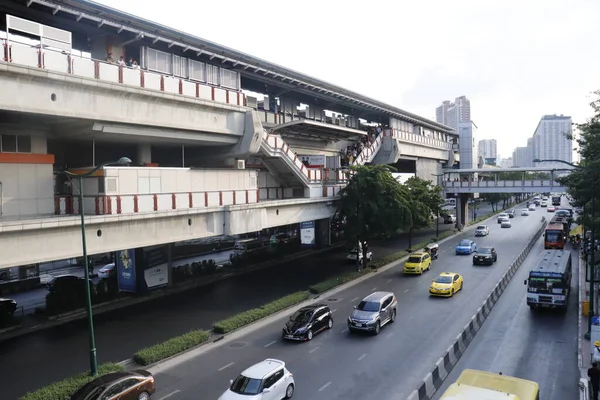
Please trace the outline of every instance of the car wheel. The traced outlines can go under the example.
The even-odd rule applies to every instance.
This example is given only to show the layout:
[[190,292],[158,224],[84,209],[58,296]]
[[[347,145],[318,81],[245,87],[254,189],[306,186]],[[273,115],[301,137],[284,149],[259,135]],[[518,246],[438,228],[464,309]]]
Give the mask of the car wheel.
[[453,288],[451,291],[451,295],[452,297],[455,293],[455,291]]
[[307,339],[308,341],[312,340],[314,335],[312,330],[308,330],[307,335]]
[[138,395],[138,400],[148,400],[150,399],[150,395],[146,392],[143,392]]
[[420,270],[419,276],[420,275],[422,275],[424,271],[423,267],[421,265]]
[[331,318],[329,318],[327,327],[329,328],[327,329],[332,329],[333,325],[333,319]]
[[459,289],[460,290],[464,289],[463,288],[464,281],[463,283],[462,281]]
[[291,384],[286,388],[285,397],[285,399],[291,399],[294,393],[294,386],[295,385]]
[[396,312],[395,308],[392,312],[392,313],[390,321],[392,323],[394,323],[396,318]]
[[373,255],[371,254],[368,259],[370,261],[374,260],[373,259]]
[[378,321],[375,326],[375,329],[374,334],[377,335],[379,334],[381,329],[381,325],[379,321]]
[[350,334],[351,334],[355,333],[355,329],[350,327],[349,326],[348,330]]

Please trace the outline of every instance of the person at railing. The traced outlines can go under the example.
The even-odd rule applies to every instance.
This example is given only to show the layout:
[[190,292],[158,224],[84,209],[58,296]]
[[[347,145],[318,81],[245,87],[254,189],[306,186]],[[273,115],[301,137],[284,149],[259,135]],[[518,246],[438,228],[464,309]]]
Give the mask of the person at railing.
[[125,67],[126,66],[126,62],[125,61],[124,56],[120,56],[119,60],[118,61],[118,65],[122,67]]
[[107,53],[106,62],[113,64],[114,62],[114,60],[112,56],[112,52]]

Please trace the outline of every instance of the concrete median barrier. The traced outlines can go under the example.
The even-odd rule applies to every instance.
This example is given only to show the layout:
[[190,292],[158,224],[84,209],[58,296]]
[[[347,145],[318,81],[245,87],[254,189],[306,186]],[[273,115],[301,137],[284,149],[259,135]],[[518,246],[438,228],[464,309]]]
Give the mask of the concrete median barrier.
[[507,271],[483,303],[478,309],[475,315],[471,317],[470,321],[456,338],[453,344],[449,346],[443,356],[438,359],[431,372],[426,375],[416,390],[414,390],[408,398],[408,400],[431,400],[446,378],[460,359],[462,355],[485,321],[496,303],[527,256],[539,238],[542,234],[547,223],[544,216],[541,220],[542,225],[538,230],[531,238],[525,248],[520,252]]

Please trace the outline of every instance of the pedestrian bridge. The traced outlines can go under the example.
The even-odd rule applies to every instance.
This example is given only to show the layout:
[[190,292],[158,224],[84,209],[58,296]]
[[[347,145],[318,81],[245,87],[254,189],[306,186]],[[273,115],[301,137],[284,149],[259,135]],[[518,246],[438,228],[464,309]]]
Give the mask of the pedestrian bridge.
[[480,181],[443,181],[442,186],[447,193],[523,193],[546,192],[566,192],[567,188],[561,185],[557,182],[553,180],[482,180]]

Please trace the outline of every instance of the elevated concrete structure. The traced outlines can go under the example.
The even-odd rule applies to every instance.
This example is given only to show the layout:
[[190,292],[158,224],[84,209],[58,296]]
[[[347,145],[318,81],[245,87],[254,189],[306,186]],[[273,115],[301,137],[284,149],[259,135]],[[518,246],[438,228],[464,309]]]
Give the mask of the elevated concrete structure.
[[566,192],[566,187],[560,185],[558,182],[550,180],[531,180],[509,181],[504,180],[498,181],[483,180],[474,182],[448,181],[443,181],[442,186],[446,193],[462,194],[463,193],[526,193],[549,192]]

